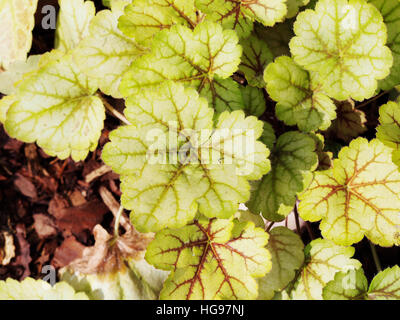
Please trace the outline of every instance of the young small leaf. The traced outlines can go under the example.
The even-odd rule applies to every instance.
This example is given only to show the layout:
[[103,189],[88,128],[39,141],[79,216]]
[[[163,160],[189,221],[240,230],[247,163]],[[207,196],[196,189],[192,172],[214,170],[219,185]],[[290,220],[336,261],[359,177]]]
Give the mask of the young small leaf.
[[[238,68],[242,51],[235,33],[231,30],[223,30],[220,25],[209,22],[202,22],[193,31],[185,26],[176,25],[155,35],[153,42],[152,53],[144,56],[134,61],[130,69],[123,78],[120,89],[124,96],[129,96],[136,93],[144,88],[154,88],[168,80],[185,83],[198,89],[202,96],[207,97],[210,104],[219,112],[238,109],[242,101],[239,87],[232,79],[228,79]],[[216,83],[213,77],[218,77]],[[218,79],[226,79],[220,82]],[[231,104],[227,102],[231,99]]]
[[251,1],[247,0],[195,0],[196,5],[201,11],[206,13],[208,19],[222,24],[224,28],[234,29],[241,38],[247,38],[253,29],[253,21],[257,21],[266,26],[272,26],[277,22],[283,21],[287,11],[285,0],[255,0]]
[[316,172],[312,185],[300,196],[299,213],[304,220],[315,221],[322,220],[320,227],[323,237],[334,240],[337,244],[348,245],[358,242],[365,236],[376,244],[383,246],[391,246],[400,243],[400,239],[396,236],[399,230],[400,220],[400,203],[399,199],[400,185],[400,174],[397,167],[391,160],[391,149],[375,139],[370,142],[363,138],[358,138],[350,143],[350,147],[345,147],[340,151],[338,159],[334,160],[333,168],[322,172]]
[[264,78],[267,85],[267,90],[272,99],[278,102],[276,106],[276,113],[277,117],[288,125],[298,125],[299,129],[306,132],[313,131],[318,129],[325,130],[330,126],[331,122],[336,116],[334,103],[321,89],[321,85],[306,71],[299,66],[289,57],[284,56],[276,58],[274,63],[269,64],[264,73]]
[[329,129],[329,133],[331,133],[336,137],[341,139],[347,142],[349,142],[354,138],[359,136],[367,130],[366,125],[367,120],[364,112],[355,108],[355,104],[353,100],[347,101],[337,102],[337,115],[336,119],[332,123],[332,125]]
[[355,270],[350,270],[346,272],[345,271],[336,273],[334,279],[327,283],[323,290],[323,296],[324,300],[362,300],[366,298],[366,294],[368,289],[368,283],[367,279],[364,274],[362,268]]
[[146,260],[157,268],[167,270],[171,272],[162,289],[160,299],[255,299],[258,294],[258,286],[255,278],[264,276],[271,268],[270,254],[265,247],[268,241],[268,235],[260,228],[256,228],[252,222],[245,222],[241,223],[236,221],[217,219],[200,219],[180,229],[165,229],[157,233],[155,239],[149,246],[146,253]]
[[94,95],[97,89],[97,83],[83,75],[74,63],[70,53],[59,58],[59,51],[54,51],[50,54],[43,57],[47,63],[36,72],[23,79],[19,85],[15,98],[16,102],[8,109],[5,127],[9,135],[22,141],[30,143],[35,141],[50,155],[64,159],[70,156],[76,161],[85,159],[88,153],[96,148],[103,126],[105,115],[104,107],[100,99]]
[[323,289],[327,283],[334,279],[336,273],[342,271],[355,270],[361,267],[361,263],[357,260],[350,258],[354,255],[355,249],[352,247],[347,247],[339,246],[328,240],[322,239],[317,239],[308,244],[305,250],[305,264],[302,268],[298,278],[291,293],[290,293],[293,300],[322,300]]
[[58,19],[58,23],[56,31],[55,48],[65,52],[74,48],[75,48],[82,39],[89,35],[89,26],[90,22],[95,15],[96,10],[93,1],[75,0],[59,0],[60,8]]
[[319,0],[314,10],[309,9],[299,14],[294,25],[294,31],[296,35],[290,42],[290,49],[295,61],[307,70],[317,72],[327,94],[337,100],[345,100],[351,98],[360,101],[373,96],[377,87],[377,80],[383,79],[389,75],[393,60],[390,49],[385,45],[387,38],[386,28],[381,14],[375,7],[364,0]]
[[260,117],[264,112],[266,108],[266,104],[265,99],[263,93],[261,89],[250,86],[246,86],[246,87],[241,86],[240,89],[242,94],[243,100],[244,109],[243,110],[245,111],[246,115],[252,115],[258,117]]
[[267,248],[272,257],[272,268],[269,273],[258,281],[260,289],[258,299],[263,300],[271,300],[277,291],[283,290],[295,277],[295,271],[301,267],[304,261],[304,245],[300,237],[292,231],[284,227],[276,227],[271,230]]
[[286,132],[279,137],[271,156],[271,171],[260,180],[253,184],[253,191],[247,205],[252,212],[257,213],[261,213],[268,221],[281,221],[290,213],[294,206],[296,201],[296,195],[307,187],[307,181],[311,181],[311,171],[315,169],[318,163],[318,158],[315,152],[316,147],[313,139],[306,134],[298,132]]
[[249,85],[261,88],[265,87],[265,83],[263,77],[264,71],[267,65],[273,60],[273,56],[266,43],[255,35],[253,34],[247,38],[239,41],[243,48],[243,52],[241,62],[239,66],[239,71],[243,72]]
[[330,281],[325,287],[323,291],[323,297],[327,300],[400,300],[400,267],[396,265],[392,268],[388,268],[378,273],[373,279],[368,289],[368,281],[367,280],[362,269],[355,270],[351,270],[347,272],[340,272],[336,274],[334,280]]
[[42,280],[36,280],[32,278],[27,278],[20,282],[10,278],[5,281],[0,281],[0,300],[87,300],[88,298],[85,293],[80,292],[76,293],[74,289],[70,285],[65,282],[59,282],[53,288],[49,283]]

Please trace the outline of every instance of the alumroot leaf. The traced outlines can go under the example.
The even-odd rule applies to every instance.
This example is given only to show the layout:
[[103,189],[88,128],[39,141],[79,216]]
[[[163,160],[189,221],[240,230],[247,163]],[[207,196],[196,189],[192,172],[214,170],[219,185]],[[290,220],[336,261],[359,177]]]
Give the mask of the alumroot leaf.
[[243,108],[243,103],[238,84],[229,78],[237,69],[239,64],[242,50],[238,42],[238,38],[235,32],[231,30],[223,30],[220,25],[210,22],[202,22],[193,31],[189,28],[181,25],[177,25],[157,33],[154,37],[151,53],[135,60],[123,78],[120,88],[122,94],[127,97],[145,88],[155,88],[167,80],[183,83],[196,88],[202,96],[206,97],[211,105],[219,112]]
[[323,296],[325,300],[400,300],[400,267],[396,265],[392,268],[388,268],[378,273],[372,280],[369,289],[367,278],[366,278],[362,269],[352,270],[345,272],[340,272],[335,275],[335,278],[326,285],[323,291]]
[[180,229],[165,229],[157,233],[155,239],[149,246],[146,253],[146,260],[159,269],[172,271],[165,283],[160,295],[160,299],[255,299],[258,294],[258,286],[255,279],[264,276],[271,268],[270,254],[264,246],[268,243],[268,235],[260,228],[256,228],[253,222],[239,222],[235,220],[211,219],[210,220],[202,218]]
[[282,291],[295,277],[295,271],[301,267],[304,261],[304,245],[301,239],[297,234],[285,227],[276,227],[271,230],[267,248],[271,254],[272,258],[272,269],[267,275],[259,279],[259,295],[258,299],[269,300],[273,298],[276,292]]
[[36,280],[32,278],[27,278],[21,282],[9,278],[5,281],[0,281],[0,300],[87,300],[88,298],[86,294],[81,292],[77,293],[70,285],[65,282],[59,282],[53,288],[49,283],[42,280]]
[[297,125],[301,131],[310,132],[318,129],[325,130],[330,126],[332,120],[336,117],[335,106],[333,102],[324,92],[315,74],[310,74],[299,66],[289,57],[284,56],[276,58],[275,62],[269,64],[264,73],[264,78],[267,85],[267,90],[272,99],[278,102],[276,106],[276,113],[277,117],[288,125]]
[[300,197],[299,212],[301,217],[306,220],[313,221],[322,220],[320,227],[323,237],[334,240],[337,244],[348,245],[358,242],[365,236],[376,244],[383,246],[400,245],[400,239],[398,235],[400,223],[400,174],[396,165],[392,162],[391,155],[392,150],[381,142],[375,139],[369,142],[363,138],[357,138],[350,143],[349,147],[345,147],[340,151],[338,159],[334,160],[333,168],[325,171],[316,172],[313,181],[310,186]]
[[276,22],[283,21],[287,12],[285,0],[203,0],[195,0],[196,5],[199,9],[207,14],[207,19],[220,23],[226,28],[232,28],[238,33],[239,37],[247,37],[251,32],[253,28],[253,22],[257,21],[266,26],[273,26]]
[[331,241],[323,239],[317,239],[308,244],[305,249],[305,264],[301,269],[293,289],[290,293],[291,298],[295,300],[322,300],[323,289],[328,282],[334,279],[335,275],[341,271],[355,270],[361,267],[361,263],[357,260],[350,258],[354,255],[355,249],[352,247],[347,247],[336,245]]
[[265,175],[262,179],[253,183],[253,190],[249,201],[247,205],[252,212],[257,214],[260,213],[268,220],[273,221],[282,221],[292,210],[296,201],[296,195],[304,190],[311,179],[311,172],[316,169],[318,162],[318,158],[316,152],[316,146],[314,140],[306,134],[298,132],[288,132],[281,135],[272,151],[271,159],[272,165],[271,171]]
[[256,140],[262,135],[263,122],[252,116],[246,118],[243,111],[225,112],[218,117],[215,126],[213,122],[213,111],[193,88],[186,88],[181,84],[167,82],[157,90],[144,90],[128,99],[125,114],[132,125],[120,127],[110,134],[111,142],[106,145],[103,151],[103,160],[121,175],[122,203],[125,208],[132,210],[131,219],[134,225],[141,231],[157,231],[167,227],[182,227],[194,218],[198,210],[203,214],[209,217],[229,218],[236,213],[239,203],[247,201],[250,187],[247,180],[257,180],[270,169],[268,157],[269,151],[264,144]]
[[39,69],[23,79],[14,95],[15,101],[10,107],[7,113],[7,118],[5,122],[5,127],[9,135],[13,137],[28,143],[35,142],[50,155],[64,159],[70,156],[76,161],[85,159],[89,151],[93,151],[96,147],[102,130],[105,113],[104,107],[99,97],[95,95],[98,87],[96,82],[82,74],[70,54],[64,55],[57,50],[42,57]]
[[345,100],[351,98],[360,101],[373,96],[378,85],[377,80],[383,79],[389,75],[393,60],[390,49],[385,45],[387,40],[387,30],[382,17],[378,9],[364,0],[319,0],[314,10],[308,9],[298,15],[294,27],[295,36],[290,42],[290,49],[295,61],[307,70],[317,72],[327,94],[337,100]]
[[37,6],[38,0],[0,0],[0,25],[1,29],[0,40],[0,68],[7,69],[10,63],[17,61],[25,61],[32,44],[32,30],[34,26],[34,16]]

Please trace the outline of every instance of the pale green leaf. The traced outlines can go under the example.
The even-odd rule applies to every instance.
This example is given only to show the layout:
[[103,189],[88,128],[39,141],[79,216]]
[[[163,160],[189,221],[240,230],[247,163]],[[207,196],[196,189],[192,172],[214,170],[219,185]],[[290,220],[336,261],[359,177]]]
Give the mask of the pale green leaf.
[[241,62],[239,66],[239,71],[243,72],[249,85],[261,88],[265,87],[265,83],[263,77],[266,66],[273,60],[273,56],[271,52],[266,43],[254,34],[252,34],[247,38],[239,41],[243,48],[243,52]]
[[336,273],[334,279],[327,283],[323,290],[323,296],[324,300],[361,300],[365,299],[368,288],[368,282],[366,278],[362,269],[361,268],[357,270],[350,270],[346,272],[340,272]]
[[66,52],[76,47],[82,39],[89,35],[89,26],[90,22],[95,15],[96,9],[92,1],[76,0],[59,0],[60,10],[58,16],[55,43],[55,48],[60,50]]
[[276,106],[276,113],[277,117],[288,125],[298,125],[299,129],[306,132],[313,131],[317,129],[325,130],[330,126],[331,122],[336,116],[334,103],[321,89],[321,87],[313,76],[299,66],[289,57],[283,56],[278,58],[265,69],[264,78],[267,85],[267,90],[272,99],[278,102]]
[[136,227],[141,231],[157,231],[165,227],[181,227],[193,219],[198,210],[206,216],[225,218],[231,217],[237,211],[239,202],[245,202],[249,196],[249,180],[258,179],[270,169],[268,157],[269,152],[265,145],[256,140],[261,136],[263,123],[255,117],[245,117],[244,111],[225,112],[220,115],[215,126],[213,124],[213,110],[207,106],[206,100],[200,97],[194,88],[186,88],[181,84],[166,82],[158,91],[144,90],[128,99],[125,114],[132,125],[121,127],[110,134],[111,143],[106,145],[103,152],[103,160],[121,175],[122,201],[125,208],[132,210],[131,218]]
[[[165,81],[170,80],[181,82],[197,88],[201,95],[206,97],[211,105],[219,112],[226,110],[240,109],[240,91],[237,84],[232,80],[219,81],[219,79],[225,79],[232,75],[238,68],[242,51],[235,32],[228,30],[223,30],[221,26],[208,22],[202,22],[193,31],[184,26],[178,25],[174,26],[170,29],[161,31],[154,36],[152,53],[144,56],[134,61],[122,81],[120,89],[123,96],[130,96],[145,88],[155,88]],[[233,95],[228,94],[232,89]]]
[[318,163],[318,158],[315,152],[316,148],[314,140],[306,134],[292,131],[282,134],[278,139],[275,147],[272,151],[271,160],[271,171],[260,180],[254,183],[250,199],[247,205],[252,212],[257,213],[261,213],[268,221],[281,221],[290,213],[294,206],[296,201],[296,195],[307,187],[306,181],[310,179],[311,171],[315,169]]
[[391,246],[395,244],[400,244],[400,240],[398,236],[400,221],[400,203],[399,199],[400,185],[400,174],[397,167],[391,160],[391,149],[376,139],[369,142],[363,138],[357,138],[350,143],[349,147],[344,147],[339,153],[338,159],[334,160],[333,168],[325,171],[316,172],[312,184],[300,197],[299,214],[304,220],[315,221],[322,220],[320,227],[323,236],[334,241],[339,244],[348,245],[358,242],[365,236],[376,244],[383,246]]
[[379,109],[379,120],[380,124],[378,125],[377,129],[376,137],[386,145],[393,149],[392,155],[392,159],[394,163],[398,166],[400,166],[400,107],[398,103],[390,101],[386,104],[381,106]]
[[31,47],[32,39],[32,30],[35,23],[34,16],[37,6],[38,0],[0,0],[0,26],[1,30],[0,39],[0,68],[8,69],[9,64],[15,61],[25,61],[28,53]]
[[277,22],[283,21],[287,12],[285,0],[257,0],[253,1],[243,0],[195,0],[196,6],[203,12],[207,14],[207,19],[217,22],[223,25],[224,28],[234,29],[242,39],[249,36],[253,28],[253,22],[257,21],[266,26],[272,26]]
[[118,18],[122,13],[118,11],[103,10],[99,12],[90,24],[90,35],[84,39],[74,53],[74,59],[81,69],[89,76],[98,80],[101,91],[116,98],[121,98],[122,96],[119,90],[121,79],[133,61],[140,55],[147,52],[142,48],[132,39],[122,34],[117,28]]
[[383,21],[385,22],[387,29],[388,38],[387,39],[387,46],[390,48],[393,55],[393,65],[389,76],[379,82],[379,87],[383,90],[389,90],[400,83],[400,15],[400,4],[399,0],[368,0],[368,2],[373,4],[379,9],[383,17]]
[[73,159],[77,161],[85,159],[89,151],[93,151],[96,147],[102,130],[105,112],[101,99],[94,95],[97,89],[97,83],[89,79],[79,71],[78,67],[73,63],[72,57],[68,55],[59,58],[56,50],[52,55],[43,57],[49,62],[36,72],[25,78],[19,85],[15,96],[16,102],[8,110],[5,128],[10,136],[29,143],[36,141],[49,155],[64,159],[71,155]]
[[236,221],[217,219],[200,219],[180,229],[165,229],[157,233],[155,239],[149,246],[146,253],[146,260],[157,268],[167,270],[171,272],[162,289],[160,299],[253,299],[257,297],[258,291],[258,286],[255,278],[264,276],[271,268],[270,253],[264,248],[268,240],[268,235],[260,228],[256,228],[252,222],[245,222],[241,223]]
[[65,282],[58,282],[52,287],[49,283],[42,280],[36,280],[32,278],[27,278],[20,282],[10,278],[5,281],[0,281],[0,300],[87,300],[88,298],[83,292],[76,293],[74,289],[70,285]]
[[355,270],[351,270],[347,272],[341,272],[336,274],[335,278],[326,285],[323,291],[324,299],[329,300],[400,300],[400,267],[396,265],[392,268],[388,268],[378,273],[372,280],[368,289],[368,281],[367,280],[362,269]]
[[397,265],[391,268],[388,268],[381,272],[376,275],[371,282],[368,292],[368,300],[400,300],[400,267]]
[[393,58],[390,49],[386,46],[387,34],[386,28],[381,14],[375,7],[364,0],[319,0],[314,10],[308,9],[298,15],[294,26],[295,36],[290,43],[290,49],[295,61],[307,70],[317,72],[327,94],[338,100],[345,100],[351,98],[360,101],[373,96],[377,87],[377,80],[383,79],[388,76],[393,62]]
[[42,55],[32,55],[25,61],[16,61],[10,64],[7,70],[3,72],[0,72],[0,92],[6,95],[13,95],[16,91],[16,87],[25,74],[35,71],[38,67],[39,61]]
[[359,269],[361,267],[361,263],[357,260],[350,258],[354,255],[355,249],[351,247],[338,246],[331,241],[323,239],[318,239],[312,241],[305,249],[305,264],[302,268],[291,294],[292,299],[297,300],[322,300],[323,289],[327,283],[334,279],[337,272]]
[[193,28],[198,22],[199,17],[196,14],[196,9],[194,4],[194,0],[135,0],[134,3],[126,7],[124,15],[120,17],[119,25],[119,29],[126,35],[135,39],[137,42],[146,46],[150,46],[152,42],[154,35],[161,30],[169,28],[176,24],[178,24]]
[[303,265],[304,259],[304,245],[300,237],[292,231],[284,227],[276,227],[271,230],[267,248],[272,257],[272,269],[268,274],[259,280],[259,295],[258,299],[263,300],[271,300],[277,291],[283,290],[295,277],[295,271]]

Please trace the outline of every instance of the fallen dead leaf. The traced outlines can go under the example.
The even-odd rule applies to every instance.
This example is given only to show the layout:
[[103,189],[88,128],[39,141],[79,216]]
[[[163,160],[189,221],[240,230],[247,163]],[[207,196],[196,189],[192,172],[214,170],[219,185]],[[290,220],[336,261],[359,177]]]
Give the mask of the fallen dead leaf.
[[100,225],[96,225],[93,232],[95,239],[95,246],[85,248],[82,258],[74,261],[68,266],[74,270],[84,274],[107,273],[117,271],[124,267],[124,261],[129,258],[138,259],[136,260],[143,258],[145,250],[148,244],[153,238],[153,234],[142,234],[135,230],[133,226],[128,229],[124,235],[117,237],[111,235]]
[[44,214],[35,214],[34,216],[33,214],[34,222],[33,226],[40,239],[46,239],[54,236],[58,234],[57,229],[53,220],[48,216]]
[[24,195],[33,199],[37,199],[37,193],[36,188],[32,182],[29,179],[18,173],[17,172],[14,182],[14,186]]
[[52,261],[52,265],[57,268],[61,268],[68,265],[73,261],[81,258],[84,251],[86,247],[76,240],[75,236],[71,236],[66,238],[60,246],[55,250],[54,257]]
[[16,236],[18,241],[18,245],[19,249],[15,260],[12,264],[12,265],[17,266],[22,266],[24,269],[23,273],[20,280],[22,280],[30,275],[31,273],[29,265],[32,260],[31,256],[30,255],[30,245],[26,239],[26,232],[25,225],[23,224],[17,224],[16,227]]
[[0,235],[4,240],[4,244],[3,248],[0,248],[0,265],[4,266],[9,264],[11,260],[11,259],[15,257],[15,249],[13,235],[6,231],[3,231]]

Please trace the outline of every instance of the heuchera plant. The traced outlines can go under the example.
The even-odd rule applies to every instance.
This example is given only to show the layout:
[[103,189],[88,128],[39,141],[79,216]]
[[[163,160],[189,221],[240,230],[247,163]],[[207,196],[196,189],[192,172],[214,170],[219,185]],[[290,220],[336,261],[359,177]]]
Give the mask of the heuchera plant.
[[[102,151],[102,160],[121,176],[122,208],[130,210],[130,221],[139,232],[155,234],[145,253],[145,260],[136,261],[123,249],[128,237],[111,242],[131,267],[102,271],[116,273],[119,277],[99,278],[82,267],[81,260],[62,273],[62,281],[52,288],[41,280],[27,279],[19,283],[10,279],[0,283],[0,298],[96,298],[94,290],[103,290],[103,298],[174,299],[400,299],[400,268],[394,266],[378,273],[369,285],[359,261],[352,258],[355,250],[352,246],[366,237],[373,244],[386,247],[400,245],[400,105],[396,100],[380,106],[376,137],[366,134],[366,115],[359,108],[387,93],[395,100],[400,79],[400,0],[111,0],[102,2],[111,9],[96,12],[93,1],[61,0],[54,50],[40,56],[28,56],[33,21],[20,21],[6,12],[12,9],[32,18],[36,1],[0,0],[0,20],[7,19],[10,30],[2,33],[10,47],[6,55],[0,50],[0,91],[7,95],[0,100],[0,120],[10,136],[28,143],[36,142],[47,154],[63,159],[84,160],[97,146],[107,112],[122,121]],[[319,224],[322,236],[305,245],[298,234],[284,226],[273,227],[273,223],[285,220],[290,215]],[[125,99],[124,115],[120,114],[110,103],[113,99]],[[24,32],[26,40],[15,42],[15,33]],[[84,288],[78,284],[83,277],[90,285]],[[100,243],[101,230],[97,230],[96,241]],[[246,204],[247,210],[239,210],[239,204]]]

